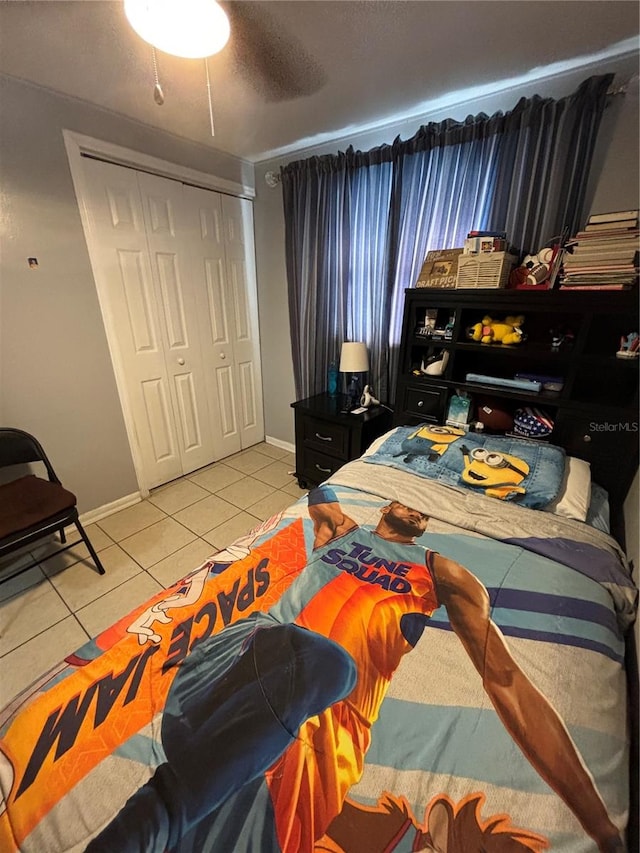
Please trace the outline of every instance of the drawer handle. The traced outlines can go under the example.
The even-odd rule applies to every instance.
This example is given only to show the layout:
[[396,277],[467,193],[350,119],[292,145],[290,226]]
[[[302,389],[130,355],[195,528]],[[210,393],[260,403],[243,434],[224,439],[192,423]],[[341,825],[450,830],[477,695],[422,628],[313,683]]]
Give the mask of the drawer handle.
[[323,441],[333,442],[333,437],[331,436],[326,436],[322,435],[317,432],[316,431],[315,436],[315,437]]
[[324,468],[319,465],[320,464],[315,463],[315,468],[321,472],[326,473],[332,473],[331,469],[329,468]]
[[419,400],[417,404],[418,407],[422,407],[424,405],[424,401],[423,400]]
[[583,436],[583,441],[588,443],[592,441],[592,439],[590,435],[587,434]]

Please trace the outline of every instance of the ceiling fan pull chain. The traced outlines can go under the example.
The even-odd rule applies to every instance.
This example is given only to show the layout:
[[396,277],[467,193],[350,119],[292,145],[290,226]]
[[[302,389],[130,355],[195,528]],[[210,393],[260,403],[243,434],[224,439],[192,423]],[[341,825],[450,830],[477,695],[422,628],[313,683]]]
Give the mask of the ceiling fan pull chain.
[[154,47],[152,47],[153,66],[155,83],[153,91],[153,98],[157,105],[162,106],[164,103],[164,94],[161,85],[159,81],[157,63],[156,51]]
[[211,136],[214,137],[215,133],[212,102],[211,88],[207,58],[205,57],[204,61],[205,65],[208,99],[208,103],[210,122]]

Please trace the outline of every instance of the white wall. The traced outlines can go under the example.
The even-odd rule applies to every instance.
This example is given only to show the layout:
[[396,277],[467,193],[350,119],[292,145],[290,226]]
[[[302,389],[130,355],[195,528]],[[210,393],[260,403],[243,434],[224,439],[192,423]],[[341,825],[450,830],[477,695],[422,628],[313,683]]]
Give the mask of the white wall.
[[[105,505],[138,490],[92,273],[61,131],[68,129],[249,186],[253,185],[253,167],[243,161],[153,129],[74,99],[65,98],[8,77],[0,77],[0,93],[3,117],[0,132],[2,270],[0,304],[0,411],[3,425],[19,427],[35,434],[42,442],[63,482],[77,495],[81,513]],[[38,270],[29,269],[27,257],[38,257]]]
[[[595,189],[590,212],[635,209],[639,209],[640,165],[638,155],[638,138],[640,122],[640,88],[637,74],[629,86],[625,96],[614,98],[610,106],[612,120],[605,125],[606,134],[600,152],[602,161],[600,179]],[[623,507],[625,524],[626,550],[628,558],[633,561],[635,583],[640,583],[639,504],[639,472],[637,472]],[[636,649],[640,649],[640,620],[635,623]],[[629,332],[637,327],[637,318],[630,318]]]
[[628,84],[626,93],[612,98],[605,112],[594,171],[593,196],[590,212],[607,212],[615,210],[637,209],[639,205],[640,161],[638,156],[639,144],[639,113],[640,83],[637,72]]
[[638,104],[637,59],[626,59],[593,66],[516,90],[426,114],[421,121],[398,123],[377,130],[349,136],[281,158],[265,161],[256,165],[256,198],[254,208],[256,228],[256,248],[264,373],[266,434],[288,442],[294,442],[293,412],[289,407],[295,396],[288,319],[286,272],[284,252],[284,225],[281,188],[268,188],[263,178],[266,172],[305,157],[344,150],[350,145],[362,150],[393,141],[398,135],[407,139],[416,132],[420,124],[451,117],[459,120],[482,111],[491,114],[499,109],[505,111],[514,107],[520,97],[536,94],[558,98],[572,93],[590,74],[617,73],[616,83],[637,76],[627,95],[615,97],[606,109],[588,192],[587,209],[592,205],[600,211],[638,207]]

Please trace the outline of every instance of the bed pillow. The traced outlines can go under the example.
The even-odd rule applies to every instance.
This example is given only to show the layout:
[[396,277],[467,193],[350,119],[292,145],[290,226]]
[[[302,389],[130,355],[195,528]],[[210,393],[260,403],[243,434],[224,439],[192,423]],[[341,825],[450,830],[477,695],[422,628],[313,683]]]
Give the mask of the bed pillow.
[[589,463],[575,457],[567,456],[565,470],[558,498],[545,507],[545,511],[551,512],[557,515],[584,522],[586,521],[591,498],[591,472]]
[[514,501],[531,508],[542,509],[557,498],[562,484],[565,467],[565,452],[560,448],[543,442],[526,440],[507,436],[495,436],[466,432],[455,427],[421,424],[415,427],[398,427],[364,457],[364,461],[405,470],[423,477],[503,500]]

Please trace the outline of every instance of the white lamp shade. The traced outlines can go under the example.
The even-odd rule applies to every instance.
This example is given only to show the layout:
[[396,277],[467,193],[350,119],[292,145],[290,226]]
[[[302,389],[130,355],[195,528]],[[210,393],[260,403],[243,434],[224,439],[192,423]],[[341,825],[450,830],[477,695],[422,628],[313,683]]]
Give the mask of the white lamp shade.
[[228,40],[230,33],[229,21],[225,12],[215,0],[124,0],[124,8],[126,16],[135,32],[146,41],[163,52],[185,58],[204,58],[220,51]]
[[368,371],[369,365],[366,344],[361,342],[346,342],[342,345],[339,371],[347,373],[359,373]]

